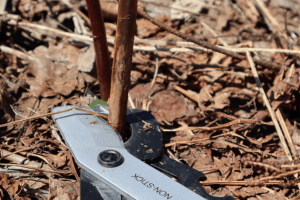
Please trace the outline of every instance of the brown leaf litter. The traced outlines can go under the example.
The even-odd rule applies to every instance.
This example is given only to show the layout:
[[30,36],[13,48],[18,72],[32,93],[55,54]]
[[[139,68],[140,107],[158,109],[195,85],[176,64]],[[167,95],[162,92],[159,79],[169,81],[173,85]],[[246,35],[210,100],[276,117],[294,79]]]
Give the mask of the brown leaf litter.
[[[251,57],[271,62],[275,67],[255,66],[258,76],[254,77],[248,60],[238,60],[230,56],[206,49],[201,50],[198,46],[170,33],[139,16],[137,20],[137,26],[132,67],[130,95],[133,102],[130,106],[147,109],[154,115],[162,127],[164,139],[163,153],[205,174],[208,179],[199,181],[208,193],[214,196],[232,196],[236,199],[299,199],[299,152],[300,148],[299,113],[299,93],[300,77],[298,53],[292,55],[290,50],[299,51],[300,19],[298,13],[300,2],[275,0],[271,1],[252,0],[222,1],[202,1],[195,5],[189,1],[169,1],[148,2],[140,1],[139,6],[165,24],[198,40],[221,46],[227,51],[237,51],[243,56],[246,48],[251,52]],[[91,32],[85,1],[79,0],[63,3],[59,1],[21,0],[11,4],[6,13],[1,12],[0,36],[0,98],[1,134],[0,199],[80,199],[80,170],[64,143],[49,113],[53,107],[63,105],[89,106],[90,91],[99,96],[99,91],[95,68]],[[101,1],[108,40],[114,40],[117,14],[117,3]],[[256,82],[258,78],[268,98],[268,103],[264,98]],[[283,144],[280,133],[274,127],[276,119],[287,145]],[[269,102],[276,116],[272,120],[269,110],[265,107]],[[113,56],[113,49],[111,44],[108,48]],[[165,13],[157,11],[162,7]],[[276,52],[265,51],[267,48]],[[285,54],[278,51],[285,49]],[[154,85],[149,89],[153,80]]]

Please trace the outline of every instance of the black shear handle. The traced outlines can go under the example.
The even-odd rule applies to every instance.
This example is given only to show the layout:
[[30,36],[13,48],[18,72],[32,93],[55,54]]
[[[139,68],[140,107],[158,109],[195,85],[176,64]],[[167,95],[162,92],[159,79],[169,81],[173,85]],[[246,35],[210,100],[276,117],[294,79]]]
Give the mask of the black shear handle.
[[150,163],[152,166],[172,176],[177,178],[179,183],[183,185],[196,193],[204,198],[208,200],[234,200],[234,198],[229,196],[225,197],[214,197],[208,194],[200,184],[198,181],[201,178],[206,176],[201,172],[194,169],[188,166],[178,162],[170,158],[165,156],[161,156],[161,159],[154,163]]

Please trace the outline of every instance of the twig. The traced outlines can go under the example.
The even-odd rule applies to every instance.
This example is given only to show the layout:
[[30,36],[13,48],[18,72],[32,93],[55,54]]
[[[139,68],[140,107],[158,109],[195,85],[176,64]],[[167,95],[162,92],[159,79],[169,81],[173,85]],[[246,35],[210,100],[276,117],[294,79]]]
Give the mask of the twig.
[[298,170],[294,170],[282,173],[275,176],[271,176],[262,178],[257,180],[258,181],[265,181],[273,179],[277,179],[289,176],[296,174],[300,172],[300,169],[296,169]]
[[1,44],[0,48],[0,52],[1,51],[5,53],[8,53],[14,55],[16,55],[18,58],[26,60],[30,60],[31,61],[36,59],[37,58],[28,55],[20,51],[13,49],[9,47],[3,46]]
[[15,200],[13,196],[15,195],[10,194],[11,192],[10,191],[6,191],[8,194],[10,198],[10,200]]
[[175,85],[174,88],[175,89],[191,99],[196,102],[198,102],[198,97],[195,95],[187,91],[180,87]]
[[46,162],[53,170],[57,170],[47,159],[40,155],[39,155],[32,153],[27,153],[27,156],[31,156],[39,158]]
[[108,100],[110,95],[111,75],[111,70],[109,62],[109,58],[108,48],[105,29],[104,22],[101,9],[100,2],[99,0],[86,0],[89,16],[91,21],[91,25],[94,42],[95,55],[96,59],[97,72],[99,81],[100,95],[102,100],[106,101]]
[[202,19],[200,22],[202,26],[206,28],[210,33],[218,39],[220,43],[221,43],[225,46],[228,46],[228,44],[221,38],[216,34],[214,30],[212,30]]
[[91,23],[88,17],[77,8],[70,4],[69,4],[74,11],[76,12],[86,21],[89,26],[91,26]]
[[45,172],[52,173],[65,174],[69,174],[69,172],[65,172],[59,171],[49,170],[41,168],[31,166],[18,164],[2,163],[0,163],[0,165],[5,166],[16,166],[32,169],[36,169],[34,170]]
[[[211,127],[205,127],[207,126],[199,127],[181,127],[174,129],[161,129],[165,132],[183,131],[186,130],[206,130],[211,131],[220,129],[230,127],[230,126],[243,123],[248,124],[253,124],[258,122],[251,119],[235,119],[228,123],[217,126]],[[263,124],[265,124],[264,122]],[[266,124],[268,124],[267,122]]]
[[[157,40],[139,39],[134,43],[146,43],[152,45],[158,45],[162,47],[157,47],[157,49],[153,46],[134,46],[133,49],[135,51],[143,51],[147,52],[164,51],[184,53],[192,53],[196,51],[212,52],[212,50],[207,48],[196,46],[193,42],[173,41],[163,41]],[[65,32],[60,30],[36,24],[22,22],[18,22],[18,27],[21,28],[36,28],[42,30],[44,30],[46,35],[56,35],[62,37],[67,37],[77,41],[85,43],[89,45],[93,42],[92,38],[88,36]],[[230,51],[238,53],[245,53],[246,51],[253,52],[265,52],[274,53],[295,54],[300,54],[300,50],[278,49],[254,48],[233,48],[229,47],[217,46],[218,47]],[[13,53],[17,50],[12,50],[10,47],[1,46],[1,51],[15,55],[17,55],[19,58],[29,60],[35,58],[22,53],[23,54]],[[162,48],[168,45],[185,46],[187,48]],[[114,38],[108,38],[106,42],[110,45],[114,45]],[[13,25],[17,25],[17,21],[9,21],[8,24]]]
[[[208,52],[212,52],[212,50],[196,45],[195,43],[183,41],[166,41],[158,40],[144,39],[136,38],[135,40],[135,44],[140,44],[138,43],[144,44],[148,44],[152,46],[156,45],[160,47],[157,48],[158,51],[165,51],[176,52],[174,51],[182,52],[203,51]],[[217,45],[217,47],[229,50],[229,51],[233,51],[237,53],[246,53],[246,51],[253,52],[264,52],[275,53],[294,54],[300,54],[299,50],[280,49],[260,48],[246,48],[248,47],[235,48],[230,45],[226,46],[227,47]],[[147,51],[155,51],[155,47],[134,46],[134,50]],[[187,47],[185,48],[162,48],[167,46],[169,46],[167,45]]]
[[108,120],[109,124],[113,126],[120,134],[125,139],[126,112],[127,110],[128,94],[130,83],[130,76],[132,61],[133,46],[135,30],[136,22],[137,0],[119,0],[118,13],[117,25],[116,36],[114,50],[115,48],[114,56],[112,72],[111,89],[109,104],[109,115]]
[[0,13],[3,13],[4,12],[6,8],[7,0],[1,0],[0,3]]
[[[139,1],[145,4],[151,4],[161,7],[169,8],[170,9],[179,11],[191,14],[196,16],[200,16],[200,14],[196,12],[191,12],[191,10],[187,8],[178,8],[173,6],[165,5],[164,4],[153,1],[147,1],[141,0]],[[204,7],[207,8],[221,9],[221,7],[219,6],[209,4],[205,4]]]
[[14,113],[21,118],[24,118],[22,115],[17,112],[16,111],[12,105],[10,105],[11,108]]
[[27,148],[23,148],[19,150],[12,153],[7,154],[5,155],[1,155],[0,160],[1,160],[11,155],[16,154],[20,152],[30,150],[35,148],[37,147],[29,147]]
[[84,25],[83,22],[84,22],[77,13],[74,12],[73,15],[72,19],[74,24],[75,28],[74,28],[76,33],[82,35],[87,35],[87,30],[86,30]]
[[179,144],[187,144],[189,145],[198,143],[204,141],[214,139],[220,137],[226,136],[229,135],[238,137],[242,139],[246,139],[245,138],[233,132],[230,132],[222,134],[215,136],[214,136],[210,138],[206,138],[195,140],[186,141],[172,142],[165,144],[165,147],[167,147]]
[[74,14],[73,12],[72,21],[73,19],[74,28],[74,32],[78,34],[82,35],[82,28],[80,24],[79,23],[78,17],[75,12]]
[[[178,124],[182,126],[180,127],[186,127],[187,129],[188,125],[183,121],[179,121]],[[185,134],[186,133],[188,136],[192,136],[195,134],[190,130],[186,130]]]
[[80,178],[78,174],[77,170],[75,166],[75,163],[73,159],[72,155],[70,151],[68,151],[68,156],[71,163],[71,168],[74,170],[72,170],[75,177],[78,182],[80,182]]
[[30,177],[22,187],[18,193],[17,192],[18,196],[20,193],[28,183],[31,179],[35,173],[34,171]]
[[167,153],[175,160],[178,162],[182,163],[169,149],[167,149]]
[[183,79],[179,76],[181,75],[177,75],[179,74],[174,70],[170,68],[168,68],[170,72],[174,75],[179,79],[181,80]]
[[247,17],[243,11],[237,4],[237,3],[230,2],[231,5],[233,9],[235,9],[243,19],[244,21],[245,19],[245,22],[249,24],[249,20],[248,22]]
[[149,98],[144,98],[142,102],[142,110],[150,111],[149,110],[149,108],[152,102]]
[[276,173],[279,174],[277,173],[281,173],[283,172],[282,170],[277,168],[277,167],[264,163],[255,161],[244,160],[244,162],[242,159],[242,161],[244,165],[244,166],[248,166],[249,165],[261,168],[263,168],[267,171],[271,171]]
[[[255,0],[257,6],[260,10],[265,18],[266,18],[266,22],[273,33],[277,33],[282,34],[285,39],[288,39],[288,37],[287,35],[280,26],[276,19],[273,17],[265,5],[261,0]],[[275,31],[273,27],[277,28],[276,29]]]
[[84,14],[76,7],[72,5],[69,1],[70,0],[61,0],[61,2],[65,4],[67,6],[72,9],[76,12],[86,21],[89,26],[91,25],[90,19]]
[[[45,184],[49,184],[49,180],[42,178],[36,177],[32,177],[30,180],[34,181],[35,183],[34,182],[31,186],[35,184],[36,182],[40,182]],[[22,180],[29,180],[28,176],[23,176],[15,178],[18,179],[18,178],[21,179],[22,177]]]
[[[278,53],[282,53],[291,55],[296,54],[300,54],[300,50],[279,49],[256,48],[233,48],[229,47],[217,46],[218,47],[227,50],[232,51],[238,53],[246,53],[247,51],[252,52],[259,52]],[[212,50],[202,47],[188,46],[185,47],[187,48],[168,48],[158,47],[157,50],[160,51],[176,52],[181,53],[191,53],[197,51],[202,51],[210,53]],[[137,51],[154,52],[156,51],[155,47],[143,46],[134,46],[134,50]]]
[[280,108],[279,107],[276,111],[276,115],[281,126],[284,133],[286,139],[289,145],[291,152],[293,156],[297,156],[297,153],[291,137],[285,122],[282,115]]
[[57,128],[53,125],[50,125],[51,131],[52,134],[57,141],[60,142],[61,145],[66,146],[57,132]]
[[[244,60],[247,57],[236,53],[232,51],[226,50],[228,49],[223,49],[214,45],[212,45],[203,41],[195,39],[195,38],[182,33],[166,25],[151,17],[143,11],[140,9],[138,9],[138,14],[140,15],[154,24],[167,31],[184,39],[195,43],[199,45],[212,50],[240,60]],[[263,61],[259,59],[254,59],[255,63],[266,67],[278,70],[282,67],[277,64],[266,61]]]
[[85,43],[90,44],[94,41],[93,40],[92,38],[88,36],[82,35],[66,32],[56,29],[41,25],[37,24],[30,23],[24,22],[19,22],[12,20],[11,20],[7,23],[10,25],[16,25],[20,28],[26,28],[37,29],[45,31],[45,34],[48,35],[56,36],[65,37],[71,38],[75,40],[80,41]]
[[295,54],[300,54],[300,51],[298,50],[281,49],[276,49],[260,48],[234,48],[232,49],[228,48],[231,50],[235,52],[242,53],[244,53],[248,51],[251,52],[262,52],[277,53],[292,54],[290,55]]
[[155,71],[152,82],[150,86],[149,91],[147,97],[149,97],[151,93],[151,90],[154,84],[158,74],[159,66],[159,62],[158,55],[157,46],[155,46],[156,52],[156,66]]
[[[233,185],[231,186],[235,185],[238,186],[242,185],[243,186],[248,185],[247,181],[228,181],[224,180],[226,181],[200,181],[200,184],[203,185]],[[262,183],[264,185],[278,185],[284,181],[271,180],[273,181],[270,181]]]
[[128,100],[130,104],[131,108],[131,109],[135,109],[136,108],[132,99],[130,93],[128,93]]
[[[0,153],[2,157],[5,157],[5,161],[6,160],[17,163],[21,163],[25,164],[19,167],[23,167],[22,168],[29,165],[32,167],[34,167],[38,168],[42,164],[35,161],[30,161],[26,159],[26,157],[16,154],[14,153],[21,152],[20,150],[16,152],[12,153],[3,149],[0,149]],[[48,164],[44,164],[42,168],[43,169],[48,170],[52,170],[52,169]],[[47,176],[49,177],[50,175],[46,173],[46,177]],[[7,163],[2,163],[2,165],[5,165]],[[28,150],[27,148],[26,150]]]
[[192,53],[196,51],[200,51],[211,52],[211,51],[204,48],[200,48],[192,50],[194,49],[190,48],[192,49],[186,48],[166,48],[156,47],[158,48],[147,46],[134,46],[133,49],[135,51],[153,52],[160,51],[166,51],[174,53]]
[[[294,159],[297,155],[297,153],[295,147],[291,138],[285,122],[282,116],[280,108],[279,107],[276,111],[276,114],[279,122],[281,126],[284,133],[286,139],[288,143],[293,156],[294,156]],[[298,176],[298,174],[294,174],[294,177],[297,178]],[[300,188],[300,182],[298,185],[298,188]],[[292,157],[291,159],[293,159]]]
[[101,117],[105,119],[107,119],[107,116],[105,115],[100,114],[95,112],[93,112],[86,110],[78,108],[73,107],[66,110],[53,112],[52,113],[48,113],[32,117],[31,117],[24,119],[11,122],[5,124],[1,124],[0,127],[1,129],[1,127],[5,127],[10,125],[15,124],[26,121],[30,121],[44,117],[49,116],[56,114],[58,114],[66,112],[74,109],[91,114],[97,116]]
[[274,112],[263,89],[259,78],[258,74],[251,56],[249,52],[246,52],[247,57],[253,74],[258,85],[259,89],[260,92],[266,105],[271,117],[275,127],[280,139],[285,153],[289,160],[292,160],[292,157],[285,141],[285,139],[279,125]]

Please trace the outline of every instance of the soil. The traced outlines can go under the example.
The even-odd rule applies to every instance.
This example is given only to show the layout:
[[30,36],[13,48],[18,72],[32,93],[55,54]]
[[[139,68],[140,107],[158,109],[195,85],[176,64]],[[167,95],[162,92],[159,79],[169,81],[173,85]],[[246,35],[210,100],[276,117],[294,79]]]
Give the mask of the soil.
[[[139,16],[137,17],[131,78],[130,98],[134,102],[127,107],[148,110],[153,114],[161,126],[164,138],[163,154],[204,173],[207,179],[199,182],[210,195],[218,197],[231,196],[235,199],[263,200],[272,199],[300,199],[299,161],[300,139],[299,121],[300,101],[299,87],[300,83],[299,41],[300,29],[299,1],[267,0],[203,0],[195,2],[190,0],[148,1],[139,1],[138,6],[163,23],[198,40],[246,55],[246,49],[250,52],[248,59],[240,60],[196,45],[170,33]],[[100,98],[91,28],[85,18],[88,14],[85,1],[81,0],[60,1],[50,0],[17,0],[11,1],[1,0],[0,6],[0,118],[2,122],[0,140],[0,199],[80,199],[80,170],[67,147],[50,115],[44,116],[57,106],[69,105],[89,107],[92,101]],[[103,12],[111,59],[114,54],[113,43],[116,32],[117,2],[102,0],[101,4]],[[270,62],[279,67],[251,66],[251,57]],[[36,116],[34,120],[24,120]]]

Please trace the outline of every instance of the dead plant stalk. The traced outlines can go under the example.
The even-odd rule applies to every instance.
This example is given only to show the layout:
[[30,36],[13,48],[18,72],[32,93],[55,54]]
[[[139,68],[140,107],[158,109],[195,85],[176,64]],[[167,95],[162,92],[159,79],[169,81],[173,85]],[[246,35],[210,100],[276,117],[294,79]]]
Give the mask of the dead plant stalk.
[[89,16],[90,18],[93,37],[95,51],[96,59],[97,72],[99,81],[100,92],[101,98],[102,100],[107,101],[109,98],[110,93],[111,75],[111,69],[109,63],[109,57],[107,41],[106,37],[106,33],[101,8],[100,2],[97,0],[86,0]]
[[112,71],[112,76],[110,97],[109,104],[109,115],[108,120],[109,124],[115,128],[121,135],[124,139],[125,133],[125,120],[127,107],[129,86],[130,86],[130,76],[132,61],[133,46],[136,22],[137,4],[137,0],[119,0],[118,13],[117,26],[115,44],[114,48],[115,50]]
[[291,162],[292,158],[289,149],[287,145],[284,137],[274,112],[262,87],[258,74],[251,56],[249,52],[247,50],[246,55],[247,57],[253,74],[258,85],[260,93],[262,94],[263,98],[264,101],[269,112],[275,127],[278,134],[283,147],[283,149],[289,161],[290,160]]

